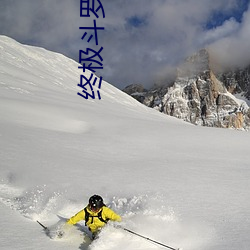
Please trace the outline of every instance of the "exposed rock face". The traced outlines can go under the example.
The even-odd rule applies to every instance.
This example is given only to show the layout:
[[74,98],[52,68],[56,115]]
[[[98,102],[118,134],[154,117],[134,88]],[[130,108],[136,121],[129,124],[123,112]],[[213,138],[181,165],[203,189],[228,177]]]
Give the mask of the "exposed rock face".
[[219,79],[212,71],[209,64],[209,54],[207,50],[201,50],[196,54],[188,58],[178,70],[177,77],[175,81],[171,87],[154,88],[149,91],[140,92],[140,96],[139,101],[164,113],[179,118],[197,125],[216,127],[243,129],[248,129],[250,126],[250,110],[246,102],[238,99],[232,94],[237,93],[244,93],[246,97],[250,95],[249,86],[249,70],[243,71],[232,72],[221,74]]
[[218,79],[223,82],[230,93],[234,94],[241,93],[249,100],[250,100],[250,66],[249,66],[244,69],[231,70],[223,73],[224,74],[218,74]]
[[126,87],[125,88],[123,91],[128,94],[130,95],[136,93],[142,93],[147,91],[148,90],[144,89],[143,85],[139,84],[132,84]]
[[143,102],[145,98],[144,99],[144,95],[145,95],[147,91],[143,86],[144,85],[138,84],[133,84],[129,85],[123,89],[124,92],[132,96],[137,100],[140,102]]

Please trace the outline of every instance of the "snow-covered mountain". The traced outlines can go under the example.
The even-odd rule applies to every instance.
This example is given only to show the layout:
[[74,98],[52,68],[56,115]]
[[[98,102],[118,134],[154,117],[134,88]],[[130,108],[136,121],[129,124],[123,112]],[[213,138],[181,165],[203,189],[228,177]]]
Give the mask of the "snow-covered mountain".
[[[51,228],[59,221],[58,215],[68,218],[84,207],[88,201],[89,196],[96,193],[102,195],[106,204],[122,216],[123,226],[145,236],[175,248],[180,247],[186,250],[233,250],[237,249],[248,250],[250,245],[249,235],[250,201],[249,141],[250,134],[242,131],[215,129],[194,126],[149,108],[104,81],[100,90],[101,99],[85,99],[76,94],[82,89],[77,86],[81,72],[77,63],[61,55],[39,48],[22,45],[8,37],[0,36],[0,201],[1,221],[0,248],[6,250],[21,249],[35,249],[130,250],[142,249],[146,250],[163,249],[160,246],[122,230],[109,225],[102,231],[99,238],[92,244],[84,234],[84,222],[68,230],[62,239],[49,239],[35,220],[39,220]],[[86,72],[84,76],[89,77],[91,72]],[[99,91],[95,85],[93,91]]]
[[188,58],[177,70],[177,76],[171,87],[167,86],[155,87],[148,91],[144,90],[142,91],[133,85],[124,89],[124,92],[128,93],[147,106],[152,107],[164,113],[181,119],[194,124],[212,127],[232,128],[241,129],[249,129],[250,125],[250,109],[248,105],[250,101],[248,100],[250,87],[249,67],[243,70],[228,71],[223,73],[214,71],[209,52],[204,49]]

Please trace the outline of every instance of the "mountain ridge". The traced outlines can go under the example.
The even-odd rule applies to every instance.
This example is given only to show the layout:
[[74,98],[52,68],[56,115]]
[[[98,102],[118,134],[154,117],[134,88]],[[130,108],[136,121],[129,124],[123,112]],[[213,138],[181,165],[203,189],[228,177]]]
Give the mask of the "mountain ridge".
[[198,125],[213,127],[231,128],[240,129],[249,129],[250,125],[250,110],[247,103],[250,91],[250,66],[242,70],[237,69],[233,71],[225,72],[216,72],[210,60],[210,54],[207,49],[203,49],[188,58],[176,69],[176,77],[171,85],[167,85],[155,86],[149,90],[140,91],[144,87],[137,85],[136,89],[134,85],[126,87],[123,91],[129,94],[145,105],[168,115],[176,117],[188,122]]

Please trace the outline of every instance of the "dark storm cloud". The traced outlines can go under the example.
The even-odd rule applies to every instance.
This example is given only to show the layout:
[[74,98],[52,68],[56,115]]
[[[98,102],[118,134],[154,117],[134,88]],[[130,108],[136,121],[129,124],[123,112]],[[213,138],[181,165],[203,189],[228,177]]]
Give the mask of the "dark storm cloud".
[[[210,46],[215,54],[219,56],[225,62],[232,60],[228,51],[235,50],[239,45],[240,49],[239,54],[246,62],[249,49],[249,13],[246,8],[241,11],[243,1],[233,0],[199,0],[179,0],[102,0],[106,17],[97,19],[98,26],[105,26],[105,31],[99,33],[99,44],[104,48],[102,53],[104,69],[99,72],[109,82],[121,88],[131,83],[141,83],[147,86],[151,85],[155,82],[164,80],[173,67],[179,63],[182,59],[201,48]],[[28,0],[0,0],[0,34],[4,34],[14,38],[18,41],[44,47],[64,54],[77,60],[79,50],[91,46],[82,42],[79,26],[93,26],[93,18],[80,18],[80,0],[44,0],[40,1]],[[240,14],[245,9],[244,16],[240,18]],[[210,20],[216,16],[221,18],[217,20]],[[233,16],[237,11],[237,18]]]

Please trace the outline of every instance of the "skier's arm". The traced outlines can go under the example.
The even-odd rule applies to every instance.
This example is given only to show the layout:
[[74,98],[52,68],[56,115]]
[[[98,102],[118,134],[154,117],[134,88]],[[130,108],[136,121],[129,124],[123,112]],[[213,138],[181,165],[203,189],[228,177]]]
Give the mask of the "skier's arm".
[[80,220],[84,220],[85,216],[85,212],[86,211],[82,210],[80,211],[69,219],[67,222],[67,224],[73,225],[80,221]]
[[105,216],[106,218],[111,220],[114,221],[120,222],[122,220],[121,216],[117,214],[112,210],[106,207],[104,208],[105,212]]

